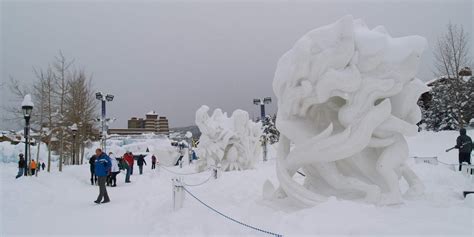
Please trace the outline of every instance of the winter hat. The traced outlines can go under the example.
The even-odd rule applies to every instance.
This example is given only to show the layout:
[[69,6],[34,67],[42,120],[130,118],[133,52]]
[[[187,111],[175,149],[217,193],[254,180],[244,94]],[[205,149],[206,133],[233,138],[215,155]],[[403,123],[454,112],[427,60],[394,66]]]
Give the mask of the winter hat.
[[461,128],[460,131],[460,135],[466,135],[466,129],[465,128]]

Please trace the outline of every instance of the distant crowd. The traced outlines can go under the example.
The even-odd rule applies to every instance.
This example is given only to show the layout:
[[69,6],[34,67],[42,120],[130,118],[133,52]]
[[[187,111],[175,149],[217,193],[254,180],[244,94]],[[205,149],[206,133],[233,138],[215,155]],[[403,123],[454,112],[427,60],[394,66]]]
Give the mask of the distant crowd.
[[[145,160],[145,156],[142,154],[134,156],[131,152],[127,151],[122,157],[117,157],[110,151],[108,155],[100,149],[96,149],[96,154],[89,159],[91,177],[90,178],[91,185],[97,184],[99,187],[99,196],[94,202],[98,204],[101,203],[106,203],[111,202],[106,189],[106,186],[117,187],[117,182],[116,178],[121,170],[125,170],[125,183],[130,183],[130,177],[133,173],[135,161],[139,169],[139,174],[143,175],[143,166],[147,164]],[[158,161],[155,155],[151,156],[152,164],[151,169],[155,169]]]
[[46,166],[44,162],[37,162],[34,160],[32,159],[27,165],[27,162],[22,153],[20,153],[19,156],[18,168],[18,173],[16,177],[17,179],[25,174],[35,175],[35,173],[45,169]]

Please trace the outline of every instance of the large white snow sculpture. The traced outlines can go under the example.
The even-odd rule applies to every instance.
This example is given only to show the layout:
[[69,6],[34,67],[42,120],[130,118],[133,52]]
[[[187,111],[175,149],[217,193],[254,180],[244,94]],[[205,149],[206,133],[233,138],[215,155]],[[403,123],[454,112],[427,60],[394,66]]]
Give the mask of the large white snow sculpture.
[[[370,30],[362,20],[355,20],[349,15],[332,24],[312,30],[297,41],[293,48],[283,55],[278,63],[272,88],[278,100],[278,111],[276,124],[281,134],[277,157],[277,175],[280,185],[276,191],[268,181],[263,188],[267,196],[281,198],[290,197],[305,206],[311,206],[319,203],[331,196],[347,199],[359,199],[378,204],[394,204],[402,202],[402,196],[398,181],[402,175],[408,183],[410,188],[405,195],[422,194],[424,187],[413,171],[404,163],[408,156],[408,146],[404,137],[418,133],[416,123],[420,120],[421,114],[417,102],[420,95],[428,89],[415,75],[427,40],[419,36],[392,38],[382,26]],[[295,181],[293,177],[300,168],[306,176],[303,185]],[[290,143],[295,144],[290,151]]]
[[260,153],[260,145],[259,140],[262,132],[260,124],[251,121],[247,112],[242,110],[235,110],[230,118],[219,109],[215,109],[211,117],[208,116],[209,107],[203,106],[196,111],[196,117],[195,121],[202,134],[196,152],[199,158],[198,168],[199,172],[205,170],[211,166],[220,166],[222,170],[226,171],[235,170],[243,170],[252,168]]

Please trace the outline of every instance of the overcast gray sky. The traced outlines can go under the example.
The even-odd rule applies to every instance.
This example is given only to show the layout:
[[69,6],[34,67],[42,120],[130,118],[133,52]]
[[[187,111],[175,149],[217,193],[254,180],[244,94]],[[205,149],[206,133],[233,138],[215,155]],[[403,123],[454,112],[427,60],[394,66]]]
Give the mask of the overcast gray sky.
[[[277,1],[114,1],[39,1],[1,1],[1,79],[3,84],[11,76],[26,83],[32,82],[34,75],[31,68],[47,67],[61,49],[68,58],[74,59],[77,66],[92,74],[95,88],[116,95],[115,100],[107,106],[108,115],[119,119],[112,127],[125,127],[128,117],[141,116],[151,110],[156,110],[159,115],[167,116],[171,127],[193,125],[195,110],[205,103],[213,109],[219,107],[230,114],[234,109],[245,109],[253,117],[259,114],[258,108],[252,104],[252,98],[273,96],[271,85],[278,58],[291,47],[297,39],[310,30],[333,22],[347,14],[364,19],[370,28],[383,24],[393,37],[417,34],[427,38],[430,46],[425,53],[419,75],[424,81],[432,78],[432,50],[438,36],[444,32],[448,23],[461,24],[473,36],[473,0],[413,1],[302,1],[295,2]],[[3,85],[1,98],[2,104],[11,103],[12,97]],[[14,125],[2,121],[0,129],[5,129]],[[267,108],[270,113],[277,111],[274,103]]]

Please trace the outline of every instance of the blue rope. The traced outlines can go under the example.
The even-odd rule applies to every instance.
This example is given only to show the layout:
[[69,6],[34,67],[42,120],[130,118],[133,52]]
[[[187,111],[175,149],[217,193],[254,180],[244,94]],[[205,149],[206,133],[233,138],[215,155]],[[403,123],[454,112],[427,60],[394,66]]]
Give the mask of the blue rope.
[[235,222],[241,225],[245,226],[254,230],[262,232],[266,234],[272,235],[276,237],[283,237],[283,235],[274,233],[254,227],[239,221],[222,213],[215,209],[210,206],[202,201],[194,195],[185,187],[182,188],[185,190],[185,191],[199,202],[208,208],[219,214],[227,219]]

